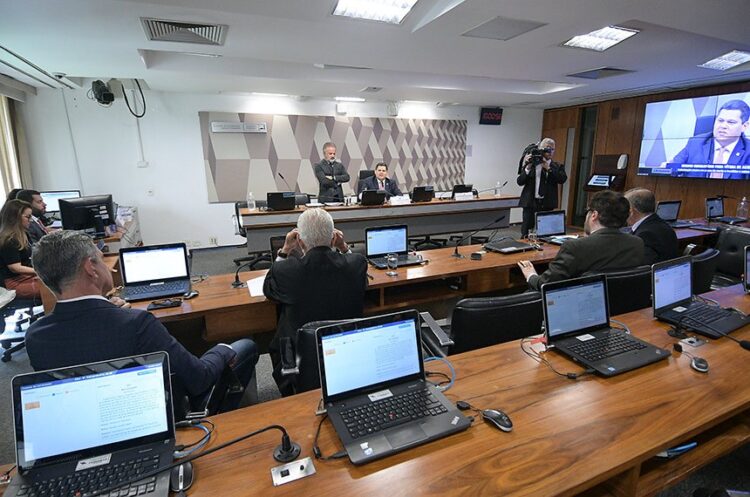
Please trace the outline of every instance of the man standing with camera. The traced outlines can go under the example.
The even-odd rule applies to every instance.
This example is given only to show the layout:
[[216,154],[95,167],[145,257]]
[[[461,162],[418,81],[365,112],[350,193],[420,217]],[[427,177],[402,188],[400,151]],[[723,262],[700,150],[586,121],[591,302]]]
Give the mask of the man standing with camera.
[[517,184],[523,187],[518,205],[523,208],[523,218],[521,230],[522,237],[526,237],[529,231],[534,228],[536,212],[556,209],[558,205],[558,184],[563,184],[567,179],[563,164],[552,161],[555,148],[555,141],[550,138],[544,138],[537,144],[527,146],[519,162]]

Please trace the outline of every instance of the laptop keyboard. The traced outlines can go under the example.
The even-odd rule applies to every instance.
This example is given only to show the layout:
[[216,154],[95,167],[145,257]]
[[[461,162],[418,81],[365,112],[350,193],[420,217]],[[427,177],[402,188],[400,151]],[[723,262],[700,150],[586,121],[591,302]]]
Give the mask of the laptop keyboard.
[[[398,254],[397,258],[399,266],[407,263],[412,264],[421,262],[419,258],[411,254]],[[373,264],[379,264],[386,265],[387,261],[385,257],[376,257],[370,259]]]
[[180,293],[184,291],[186,285],[185,281],[172,281],[157,285],[140,285],[128,286],[123,289],[126,295],[136,295],[161,294],[167,292]]
[[380,400],[340,412],[341,416],[352,438],[357,438],[402,424],[412,420],[434,416],[447,412],[447,410],[428,389],[423,389]]
[[726,317],[729,315],[730,311],[728,311],[719,307],[704,305],[691,308],[683,315],[688,318],[701,323],[710,323]]
[[646,348],[646,345],[622,333],[611,333],[599,336],[594,339],[568,345],[569,350],[582,357],[590,361],[597,361],[627,352]]
[[[102,466],[47,480],[28,485],[22,485],[16,495],[20,497],[86,497],[95,491],[117,485],[138,475],[159,468],[159,455],[135,459],[112,465]],[[99,495],[103,497],[131,497],[148,494],[156,490],[156,476],[153,476]]]

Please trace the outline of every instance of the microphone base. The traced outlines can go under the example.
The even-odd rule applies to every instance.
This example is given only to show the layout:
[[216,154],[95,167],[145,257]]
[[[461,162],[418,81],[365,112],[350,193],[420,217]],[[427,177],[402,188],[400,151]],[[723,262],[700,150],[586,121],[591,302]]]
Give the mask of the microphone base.
[[456,252],[452,254],[451,257],[459,259],[464,259],[465,257],[465,256],[457,252]]
[[277,446],[274,450],[273,456],[276,461],[281,462],[290,462],[298,458],[301,452],[301,448],[296,442],[291,442],[291,447],[288,451],[283,449],[282,445]]
[[241,281],[236,281],[231,284],[232,288],[242,288],[246,287],[246,283],[245,283]]

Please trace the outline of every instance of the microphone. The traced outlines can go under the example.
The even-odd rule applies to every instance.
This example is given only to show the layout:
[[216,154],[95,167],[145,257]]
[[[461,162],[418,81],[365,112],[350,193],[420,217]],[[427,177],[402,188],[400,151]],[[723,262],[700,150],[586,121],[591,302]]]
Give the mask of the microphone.
[[292,189],[291,187],[285,178],[281,173],[282,172],[277,172],[278,176],[283,180],[289,191],[292,191],[296,193],[296,189]]
[[499,187],[495,186],[488,188],[482,189],[477,191],[478,194],[485,193],[485,192],[497,190],[498,194],[502,188],[507,185],[508,181],[507,180]]
[[494,224],[498,223],[506,217],[505,214],[503,214],[493,221],[485,226],[481,228],[476,230],[468,235],[465,236],[459,240],[456,244],[452,257],[457,258],[465,258],[465,256],[461,255],[458,250],[459,245],[468,238],[479,232],[488,228]]
[[241,288],[246,286],[246,284],[245,283],[240,281],[239,277],[239,273],[242,268],[245,267],[249,266],[256,262],[257,259],[252,260],[240,265],[237,269],[235,273],[235,279],[231,286],[233,287],[231,288]]

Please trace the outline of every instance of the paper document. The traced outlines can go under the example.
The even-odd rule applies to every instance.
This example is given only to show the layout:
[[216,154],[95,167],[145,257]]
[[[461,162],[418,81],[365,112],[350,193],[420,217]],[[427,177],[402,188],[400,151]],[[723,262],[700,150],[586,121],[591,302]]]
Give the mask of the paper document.
[[247,287],[251,297],[258,297],[263,296],[263,284],[266,276],[259,276],[261,277],[254,278],[247,281]]

